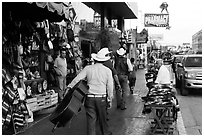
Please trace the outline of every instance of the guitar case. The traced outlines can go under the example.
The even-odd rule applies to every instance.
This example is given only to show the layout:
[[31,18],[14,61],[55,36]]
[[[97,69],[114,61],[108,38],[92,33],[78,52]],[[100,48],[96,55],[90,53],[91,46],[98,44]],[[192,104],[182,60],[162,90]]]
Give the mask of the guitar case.
[[71,89],[69,91],[65,96],[61,103],[59,104],[50,116],[49,119],[55,126],[54,127],[52,130],[52,133],[58,127],[63,127],[72,119],[74,115],[76,115],[80,112],[82,105],[84,105],[85,98],[87,93],[88,93],[88,87],[86,81],[82,80],[81,80]]

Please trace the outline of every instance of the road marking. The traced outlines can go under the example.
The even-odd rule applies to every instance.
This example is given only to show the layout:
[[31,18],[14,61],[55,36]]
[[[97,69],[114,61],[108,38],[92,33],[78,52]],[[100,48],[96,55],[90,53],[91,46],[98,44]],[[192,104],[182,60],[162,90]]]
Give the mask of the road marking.
[[177,125],[177,129],[179,133],[179,135],[187,135],[186,132],[183,120],[181,113],[181,111],[179,111],[178,114]]

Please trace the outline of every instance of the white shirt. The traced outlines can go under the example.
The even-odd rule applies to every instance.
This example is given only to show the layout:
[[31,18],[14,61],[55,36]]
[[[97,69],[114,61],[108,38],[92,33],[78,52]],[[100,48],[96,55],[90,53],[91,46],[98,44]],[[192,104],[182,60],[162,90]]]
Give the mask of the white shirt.
[[57,57],[55,60],[54,65],[57,71],[59,71],[60,74],[61,72],[61,76],[65,76],[66,78],[67,72],[67,63],[66,58]]
[[129,58],[127,58],[128,71],[131,72],[129,71],[133,71],[133,67],[132,63],[131,63]]
[[162,65],[159,70],[158,73],[155,83],[162,84],[170,84],[171,83],[171,79],[169,70],[168,69],[165,65]]
[[89,87],[89,91],[87,91],[91,94],[105,94],[107,93],[109,98],[113,98],[113,79],[111,70],[107,67],[100,63],[96,63],[96,64],[88,66],[85,67],[73,80],[68,86],[69,87],[73,88],[75,84],[77,84],[80,80],[85,79],[87,80],[87,83]]

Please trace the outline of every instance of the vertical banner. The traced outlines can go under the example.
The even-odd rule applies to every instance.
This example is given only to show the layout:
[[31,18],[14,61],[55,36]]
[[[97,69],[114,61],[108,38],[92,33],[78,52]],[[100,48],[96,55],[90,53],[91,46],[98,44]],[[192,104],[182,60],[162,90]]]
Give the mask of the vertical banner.
[[145,14],[144,19],[144,26],[147,27],[165,27],[169,26],[169,14]]

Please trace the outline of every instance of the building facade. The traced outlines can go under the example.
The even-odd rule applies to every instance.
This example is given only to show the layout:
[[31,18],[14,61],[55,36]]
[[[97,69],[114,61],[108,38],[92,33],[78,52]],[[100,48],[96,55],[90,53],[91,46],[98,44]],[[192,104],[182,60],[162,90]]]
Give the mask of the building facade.
[[199,31],[192,36],[192,49],[197,52],[202,52],[202,30]]

